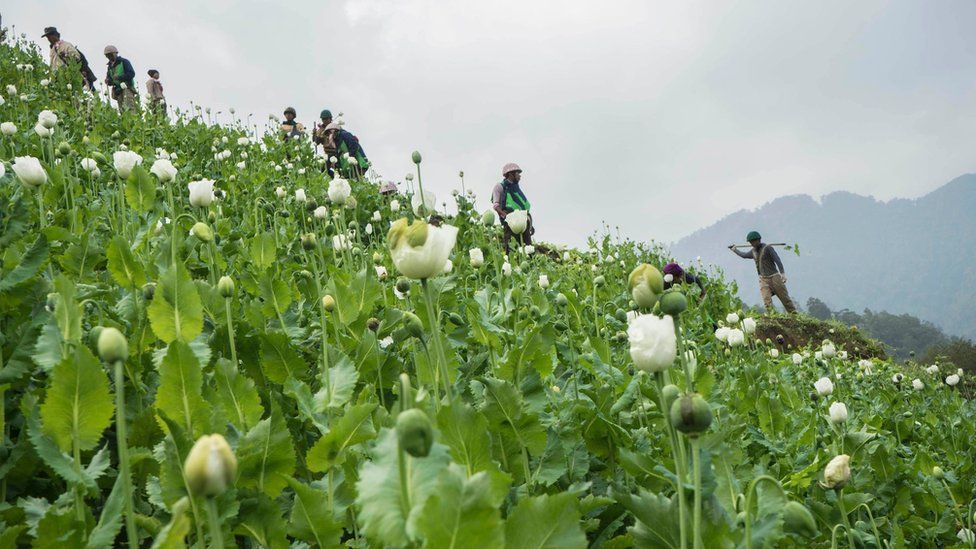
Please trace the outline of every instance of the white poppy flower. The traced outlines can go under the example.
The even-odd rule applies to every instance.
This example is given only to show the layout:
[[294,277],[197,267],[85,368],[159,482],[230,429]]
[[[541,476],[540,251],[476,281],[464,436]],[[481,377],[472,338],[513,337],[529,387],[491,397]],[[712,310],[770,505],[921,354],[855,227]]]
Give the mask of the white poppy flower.
[[833,392],[834,386],[832,381],[827,377],[823,377],[814,383],[814,386],[817,392],[821,396],[825,396],[829,395]]
[[436,195],[429,191],[423,191],[422,196],[419,192],[414,194],[411,198],[411,206],[416,216],[421,217],[425,217],[430,215],[436,211]]
[[395,267],[406,277],[416,279],[427,279],[443,272],[449,256],[455,245],[458,231],[456,227],[449,225],[434,226],[417,219],[411,224],[404,218],[394,223],[387,236],[387,242]]
[[56,114],[49,110],[42,110],[38,115],[37,120],[39,124],[48,129],[53,129],[56,125],[58,121],[58,118]]
[[13,122],[6,122],[0,123],[0,131],[3,135],[8,136],[15,134],[17,131],[17,127]]
[[848,418],[848,411],[846,405],[841,402],[834,402],[829,407],[829,413],[830,421],[835,424],[840,424],[846,422]]
[[347,180],[337,177],[329,183],[328,192],[329,200],[335,204],[341,205],[345,205],[351,195],[352,190],[350,185]]
[[143,158],[135,152],[127,150],[121,150],[113,153],[113,164],[118,176],[122,179],[127,179],[135,166],[142,163]]
[[328,216],[328,209],[324,206],[319,206],[313,211],[313,216],[317,219],[326,219]]
[[199,207],[207,207],[212,203],[215,197],[213,192],[214,184],[214,180],[202,179],[204,180],[195,181],[188,183],[189,201],[192,206]]
[[174,180],[177,174],[177,170],[173,165],[171,161],[167,159],[157,159],[153,164],[150,170],[151,173],[157,176],[162,183],[167,183]]
[[307,202],[307,197],[304,188],[300,188],[295,191],[295,197],[297,201],[302,202]]
[[658,317],[654,315],[643,315],[630,322],[627,332],[630,345],[630,354],[636,368],[649,373],[661,372],[672,366],[677,355],[676,339],[673,320],[671,316]]
[[504,220],[513,234],[520,235],[527,229],[528,221],[528,213],[523,210],[516,210],[507,214]]
[[47,180],[47,174],[37,157],[25,156],[23,157],[16,157],[11,167],[16,176],[20,179],[23,184],[34,187],[44,184]]
[[480,268],[484,263],[484,258],[483,251],[479,248],[471,248],[469,252],[470,263],[473,268]]

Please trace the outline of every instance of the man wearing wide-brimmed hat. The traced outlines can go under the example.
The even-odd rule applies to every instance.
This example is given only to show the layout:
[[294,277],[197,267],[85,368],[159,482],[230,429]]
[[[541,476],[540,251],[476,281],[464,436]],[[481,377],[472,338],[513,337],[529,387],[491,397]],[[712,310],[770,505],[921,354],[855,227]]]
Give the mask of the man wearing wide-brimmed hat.
[[86,89],[91,89],[96,79],[89,66],[86,58],[73,44],[61,39],[61,35],[56,27],[45,27],[42,37],[47,39],[50,45],[50,66],[52,73],[57,71],[72,64],[77,64],[85,85]]

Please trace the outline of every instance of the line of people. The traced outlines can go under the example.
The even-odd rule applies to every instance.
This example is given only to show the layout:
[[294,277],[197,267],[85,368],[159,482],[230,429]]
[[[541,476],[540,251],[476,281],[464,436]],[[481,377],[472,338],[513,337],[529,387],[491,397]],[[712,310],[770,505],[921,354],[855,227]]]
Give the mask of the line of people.
[[[138,93],[135,81],[135,72],[130,61],[120,55],[118,49],[112,45],[107,45],[102,52],[107,60],[105,84],[111,90],[111,96],[116,102],[121,112],[138,110]],[[50,47],[50,66],[52,73],[68,68],[74,67],[81,75],[85,89],[94,92],[97,79],[84,54],[73,44],[62,39],[57,27],[45,27],[42,37],[48,40]],[[159,70],[151,69],[147,73],[149,77],[146,83],[148,106],[151,112],[165,117],[167,109],[163,86],[159,79]]]

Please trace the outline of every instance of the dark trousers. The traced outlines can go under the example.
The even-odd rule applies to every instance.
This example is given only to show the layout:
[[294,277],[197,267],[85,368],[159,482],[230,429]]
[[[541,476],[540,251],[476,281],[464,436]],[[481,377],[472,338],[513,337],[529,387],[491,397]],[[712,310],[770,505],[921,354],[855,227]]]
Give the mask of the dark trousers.
[[501,221],[503,228],[502,242],[504,250],[506,254],[510,254],[510,240],[514,237],[520,246],[531,245],[532,243],[531,237],[534,232],[534,228],[531,214],[528,218],[528,222],[525,231],[520,235],[515,235],[503,218]]

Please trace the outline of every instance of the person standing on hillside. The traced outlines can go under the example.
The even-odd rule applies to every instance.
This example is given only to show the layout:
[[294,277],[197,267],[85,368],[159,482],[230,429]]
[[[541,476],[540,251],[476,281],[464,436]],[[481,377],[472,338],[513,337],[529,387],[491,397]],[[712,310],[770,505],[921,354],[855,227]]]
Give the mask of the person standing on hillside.
[[[320,119],[322,121],[318,124],[313,132],[312,140],[316,146],[321,145],[326,146],[325,140],[327,127],[332,123],[333,119],[331,111],[329,109],[325,109],[320,112]],[[329,155],[327,150],[326,156],[328,159]]]
[[283,113],[285,121],[280,124],[280,132],[281,130],[283,140],[292,139],[299,139],[304,136],[305,130],[304,126],[300,123],[296,121],[296,110],[292,107],[287,107]]
[[120,112],[133,111],[137,110],[137,106],[135,82],[135,73],[130,61],[120,56],[116,47],[108,44],[104,49],[104,54],[108,61],[107,66],[107,76],[105,82],[111,89],[112,98],[116,100]]
[[762,243],[760,233],[756,231],[750,231],[747,236],[747,240],[752,248],[747,252],[740,252],[734,244],[729,246],[730,250],[741,257],[754,260],[759,278],[760,291],[767,313],[775,310],[772,299],[774,295],[779,298],[787,312],[792,313],[797,310],[787,291],[786,284],[785,269],[776,251],[770,246]]
[[520,183],[522,170],[516,163],[507,163],[502,169],[504,180],[493,187],[492,196],[493,208],[499,215],[503,228],[502,244],[506,254],[510,251],[509,243],[514,233],[506,220],[507,215],[515,211],[524,211],[528,217],[525,229],[518,237],[522,245],[532,245],[531,235],[535,232],[530,212],[530,204],[520,187]]
[[146,83],[148,101],[148,105],[151,112],[162,117],[166,117],[167,108],[166,101],[163,90],[163,86],[160,81],[160,75],[158,70],[150,69],[148,73],[149,78]]
[[61,39],[61,35],[56,27],[45,27],[42,37],[47,38],[50,45],[50,69],[52,74],[71,64],[76,64],[83,80],[85,89],[92,90],[97,79],[91,69],[85,56],[72,44]]

